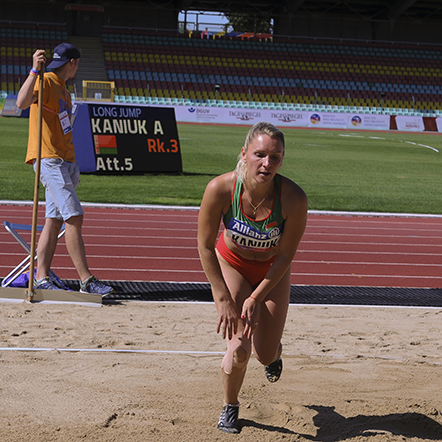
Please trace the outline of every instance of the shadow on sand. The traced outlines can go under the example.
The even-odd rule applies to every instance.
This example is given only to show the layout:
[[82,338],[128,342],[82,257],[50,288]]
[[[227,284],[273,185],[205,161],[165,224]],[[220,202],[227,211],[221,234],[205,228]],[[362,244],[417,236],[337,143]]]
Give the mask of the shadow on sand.
[[252,427],[271,432],[283,434],[297,434],[308,440],[322,442],[337,442],[359,436],[373,436],[378,434],[393,435],[419,439],[441,441],[442,439],[442,425],[424,414],[414,412],[391,414],[382,416],[372,415],[360,415],[353,417],[346,418],[336,412],[334,407],[316,406],[307,406],[306,408],[316,411],[318,413],[313,418],[313,423],[318,429],[316,436],[301,434],[283,427],[261,424],[250,420],[244,419],[240,420],[241,427]]

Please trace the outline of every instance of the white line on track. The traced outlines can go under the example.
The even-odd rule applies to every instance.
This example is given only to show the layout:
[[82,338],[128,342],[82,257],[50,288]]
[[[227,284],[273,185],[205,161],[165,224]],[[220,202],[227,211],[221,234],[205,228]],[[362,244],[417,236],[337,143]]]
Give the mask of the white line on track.
[[300,254],[331,254],[329,253],[335,254],[364,255],[385,255],[400,256],[402,255],[411,257],[416,256],[441,256],[441,253],[425,253],[413,252],[383,251],[371,251],[335,250],[337,249],[329,250],[322,250],[302,249],[298,249],[298,251],[295,260],[293,261],[298,262],[298,258]]
[[[394,266],[398,267],[402,266],[407,267],[432,267],[441,268],[442,264],[438,263],[426,263],[404,262],[389,262],[367,261],[341,261],[327,259],[315,260],[310,260],[296,259],[291,263],[294,265],[302,264],[317,265],[335,265],[358,266],[362,265],[367,266]],[[128,260],[134,260],[142,262],[154,260],[157,261],[181,261],[185,262],[196,261],[199,263],[199,257],[160,257],[136,256],[114,255],[111,257],[107,257],[103,255],[94,255],[88,254],[89,258],[109,259]],[[60,255],[59,253],[58,257],[68,258],[68,255]],[[157,269],[150,267],[147,270],[155,271]],[[10,256],[21,256],[16,254],[7,255]],[[192,270],[177,270],[186,272]],[[118,269],[121,270],[120,264]]]
[[362,265],[367,266],[385,266],[383,267],[393,266],[402,267],[400,266],[408,267],[406,266],[415,267],[435,267],[440,268],[442,264],[409,263],[387,262],[389,263],[383,262],[357,261],[336,261],[326,260],[322,261],[302,260],[297,260],[293,262],[295,265],[298,264],[330,265],[335,265],[358,266]]
[[[409,279],[441,281],[440,285],[442,286],[442,278],[435,276],[409,275],[381,274],[342,273],[335,273],[331,274],[327,273],[303,272],[295,271],[290,274],[295,280],[304,277],[326,278],[330,279],[337,278],[344,278],[359,279],[363,278],[376,279],[400,279],[404,280]],[[164,273],[171,274],[198,274],[205,278],[205,273],[201,270],[187,270],[165,269],[154,269],[118,268],[118,271],[136,274],[160,274]],[[54,266],[54,271],[67,270],[72,270],[74,267]],[[103,272],[109,271],[109,268],[93,267],[93,270]],[[199,283],[194,281],[185,281],[181,280],[178,282],[187,283]],[[0,268],[6,268],[6,267],[0,265]],[[334,285],[329,283],[325,285]],[[323,284],[316,284],[322,286]]]
[[[331,250],[318,250],[300,249],[297,256],[293,262],[296,263],[320,263],[357,264],[357,263],[383,265],[396,265],[401,264],[418,266],[426,263],[412,262],[414,263],[406,262],[382,262],[366,260],[364,261],[346,261],[321,258],[309,260],[302,259],[302,255],[322,255],[333,254],[358,256],[359,255],[367,256],[374,255],[416,257],[429,256],[440,257],[441,253],[426,253],[404,252],[363,251]],[[92,258],[109,259],[127,259],[146,260],[195,261],[199,261],[199,256],[153,256],[143,255],[143,256],[116,254],[109,256],[105,254],[95,254],[89,253],[88,257]],[[8,252],[2,254],[3,256],[14,257],[22,257],[24,253]],[[58,253],[56,257],[63,258],[69,258],[69,254]],[[139,248],[152,248],[148,246],[136,246]],[[137,248],[130,246],[118,246],[120,249],[124,247]],[[442,266],[436,262],[431,265]],[[91,248],[90,244],[87,248]],[[159,247],[151,247],[156,249]],[[101,245],[96,245],[100,247]]]
[[[442,214],[424,214],[402,213],[374,212],[359,212],[337,211],[309,210],[308,214],[327,215],[359,216],[366,217],[392,217],[423,218],[442,218]],[[160,210],[199,211],[199,207],[193,206],[171,206],[149,205],[137,205],[98,203],[93,203],[81,202],[84,207],[107,209],[106,208],[112,209],[113,208],[137,210]],[[16,201],[0,200],[0,205],[11,206],[33,206],[33,201]],[[45,206],[45,202],[39,202],[39,206]]]
[[[335,246],[338,245],[368,245],[372,247],[386,246],[393,247],[411,247],[416,248],[425,247],[423,248],[432,247],[441,247],[441,244],[436,244],[432,243],[426,244],[420,243],[416,244],[408,243],[388,243],[372,242],[368,242],[352,241],[354,242],[346,241],[322,241],[302,240],[302,244],[321,244],[319,245],[331,244]],[[337,249],[334,249],[329,251],[331,252]]]
[[[409,275],[391,275],[369,274],[358,274],[354,273],[348,274],[338,274],[316,273],[306,273],[297,272],[290,274],[296,277],[305,276],[325,277],[330,278],[348,277],[357,278],[369,278],[378,279],[382,278],[387,279],[387,278],[396,279],[428,279],[441,280],[441,286],[442,284],[442,278],[433,276]],[[329,285],[334,285],[332,284],[326,284]]]

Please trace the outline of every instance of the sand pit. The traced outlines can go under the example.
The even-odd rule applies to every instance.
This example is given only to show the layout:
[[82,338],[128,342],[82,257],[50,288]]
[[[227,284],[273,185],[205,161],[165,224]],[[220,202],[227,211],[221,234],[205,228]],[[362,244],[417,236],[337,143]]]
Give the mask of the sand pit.
[[442,352],[442,309],[360,307],[290,306],[283,342],[284,371],[280,380],[273,385],[267,381],[262,367],[252,356],[241,396],[240,420],[242,429],[239,435],[227,435],[215,429],[222,405],[222,390],[219,371],[225,343],[215,331],[217,318],[214,304],[160,303],[141,302],[89,307],[75,305],[0,303],[0,441],[16,442],[85,441],[105,442],[114,441],[239,441],[243,442],[280,441],[442,441],[442,383],[441,374]]

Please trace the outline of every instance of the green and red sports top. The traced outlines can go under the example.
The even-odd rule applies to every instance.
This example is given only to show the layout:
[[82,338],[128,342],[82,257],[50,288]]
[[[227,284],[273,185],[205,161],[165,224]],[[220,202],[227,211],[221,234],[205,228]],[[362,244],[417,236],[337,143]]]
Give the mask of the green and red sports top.
[[259,220],[254,220],[250,218],[243,212],[242,207],[241,198],[243,191],[243,181],[238,176],[235,181],[230,207],[228,211],[223,217],[223,221],[225,228],[224,234],[229,238],[240,248],[247,251],[258,252],[267,252],[278,245],[282,235],[285,221],[282,215],[281,194],[281,187],[282,180],[280,175],[276,174],[274,180],[275,183],[273,191],[273,206],[270,214],[265,219]]

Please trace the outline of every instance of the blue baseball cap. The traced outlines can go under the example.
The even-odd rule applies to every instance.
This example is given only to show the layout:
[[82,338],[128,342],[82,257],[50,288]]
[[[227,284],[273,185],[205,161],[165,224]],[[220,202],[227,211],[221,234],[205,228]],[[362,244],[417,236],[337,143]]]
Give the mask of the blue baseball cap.
[[68,43],[64,42],[59,45],[55,47],[52,62],[46,67],[53,69],[58,68],[62,66],[72,59],[76,59],[80,58],[80,51],[76,47]]

